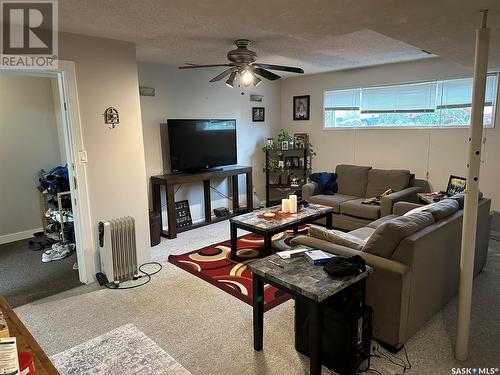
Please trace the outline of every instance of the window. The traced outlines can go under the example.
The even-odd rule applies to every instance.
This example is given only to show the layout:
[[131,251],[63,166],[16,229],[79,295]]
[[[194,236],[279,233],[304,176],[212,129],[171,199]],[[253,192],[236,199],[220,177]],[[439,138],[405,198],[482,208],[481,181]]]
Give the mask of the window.
[[[375,127],[446,127],[469,126],[470,122],[472,95],[472,78],[464,78],[375,87],[358,88],[330,91],[326,91],[324,97],[324,128]],[[498,74],[489,74],[487,78],[483,126],[492,126],[494,121],[494,111],[497,92]]]

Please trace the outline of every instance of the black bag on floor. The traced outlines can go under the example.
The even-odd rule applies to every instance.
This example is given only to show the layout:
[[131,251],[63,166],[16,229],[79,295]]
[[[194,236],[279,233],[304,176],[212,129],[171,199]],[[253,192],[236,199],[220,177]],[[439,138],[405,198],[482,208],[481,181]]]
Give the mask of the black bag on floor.
[[350,257],[336,256],[331,258],[324,266],[325,271],[331,276],[336,277],[345,277],[354,275],[358,275],[366,271],[366,263],[362,257],[357,255]]

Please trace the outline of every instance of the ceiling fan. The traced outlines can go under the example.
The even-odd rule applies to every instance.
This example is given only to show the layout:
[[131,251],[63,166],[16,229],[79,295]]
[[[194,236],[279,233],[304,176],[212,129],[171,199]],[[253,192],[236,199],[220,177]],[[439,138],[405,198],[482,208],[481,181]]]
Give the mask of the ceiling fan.
[[261,81],[259,76],[269,80],[276,80],[282,77],[268,70],[275,70],[303,74],[304,72],[302,68],[268,64],[255,62],[257,58],[257,53],[247,48],[252,41],[245,39],[238,39],[234,41],[237,48],[228,52],[227,57],[230,62],[225,64],[213,64],[207,65],[187,64],[178,68],[181,69],[194,69],[210,67],[229,67],[221,73],[210,80],[210,82],[214,82],[219,81],[228,76],[225,84],[232,88],[235,86],[236,75],[240,75],[242,84],[248,86],[253,83],[256,87]]

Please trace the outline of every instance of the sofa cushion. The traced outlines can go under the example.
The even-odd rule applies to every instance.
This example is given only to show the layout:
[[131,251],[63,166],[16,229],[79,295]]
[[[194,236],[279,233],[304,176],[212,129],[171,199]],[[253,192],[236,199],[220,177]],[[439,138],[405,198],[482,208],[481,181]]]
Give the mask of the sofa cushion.
[[340,204],[340,210],[342,214],[357,217],[374,220],[380,218],[380,205],[376,205],[362,204],[364,198],[358,198],[358,199],[347,201]]
[[459,204],[456,200],[452,199],[445,199],[438,202],[428,205],[424,212],[430,212],[434,217],[435,221],[438,221],[454,213],[459,210]]
[[367,241],[362,250],[363,251],[372,254],[380,256],[384,258],[391,258],[395,250],[401,241],[406,237],[411,235],[435,222],[433,215],[429,212],[423,212],[406,216],[401,216],[385,222],[377,228]]
[[325,205],[333,208],[334,213],[340,213],[340,204],[347,201],[352,200],[358,198],[356,197],[347,195],[339,194],[331,195],[320,194],[312,196],[307,200],[311,203]]
[[459,209],[463,209],[464,207],[464,203],[465,197],[464,193],[458,193],[448,198],[455,200],[459,203]]
[[368,224],[367,227],[375,229],[382,224],[389,220],[391,220],[398,217],[398,215],[394,215],[392,214],[390,215],[384,216]]
[[366,227],[362,227],[348,232],[349,234],[358,238],[365,241],[373,234],[375,230],[374,228]]
[[337,165],[336,170],[337,178],[338,192],[345,195],[349,195],[359,197],[364,197],[368,181],[368,172],[372,167],[366,166],[345,165],[341,164],[342,165]]
[[390,170],[376,169],[372,169],[368,171],[368,180],[366,192],[364,197],[375,197],[379,195],[390,188],[394,191],[399,191],[404,189],[408,187],[409,182],[410,178],[410,170]]
[[320,226],[316,225],[310,225],[308,230],[309,236],[320,239],[343,246],[358,250],[360,250],[364,245],[366,241],[350,234],[343,232],[339,230],[330,230]]
[[403,216],[407,216],[413,214],[428,210],[428,208],[434,204],[436,203],[432,203],[428,205],[420,205],[406,212]]

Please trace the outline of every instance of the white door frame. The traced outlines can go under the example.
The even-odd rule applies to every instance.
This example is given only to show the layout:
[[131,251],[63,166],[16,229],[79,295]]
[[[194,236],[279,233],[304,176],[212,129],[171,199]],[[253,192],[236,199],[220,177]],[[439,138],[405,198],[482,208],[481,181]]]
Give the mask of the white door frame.
[[80,115],[75,65],[74,62],[58,60],[58,68],[47,70],[35,69],[31,70],[25,69],[14,70],[10,69],[0,69],[0,73],[4,74],[21,75],[44,76],[58,79],[58,83],[65,140],[66,154],[71,156],[68,162],[68,172],[73,201],[73,212],[75,223],[75,236],[77,256],[79,268],[79,278],[81,282],[86,284],[93,281],[94,261],[94,238],[92,230],[86,166],[86,150],[84,146]]

